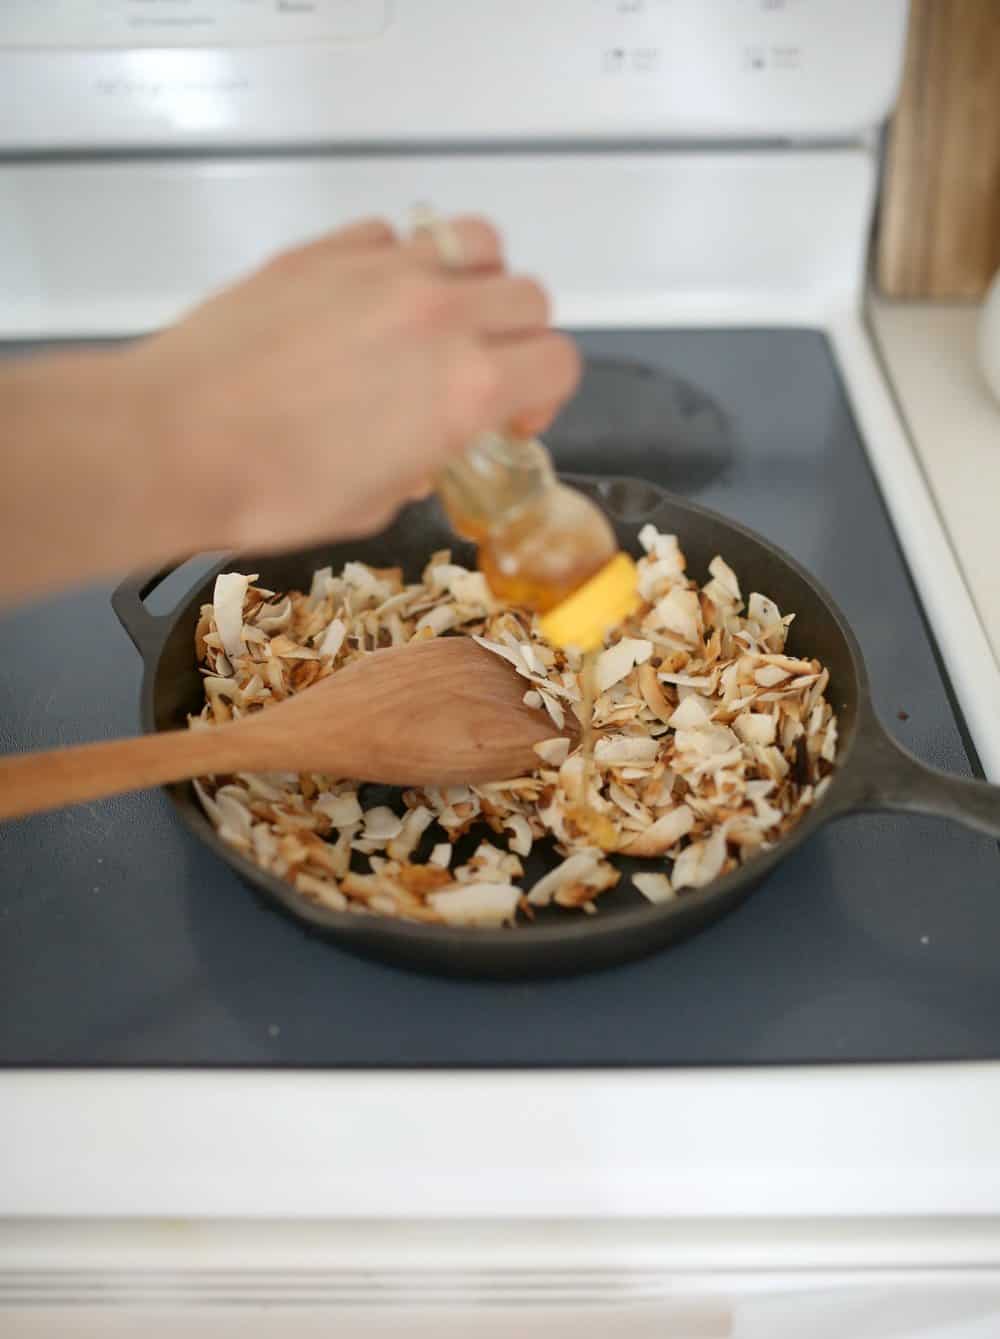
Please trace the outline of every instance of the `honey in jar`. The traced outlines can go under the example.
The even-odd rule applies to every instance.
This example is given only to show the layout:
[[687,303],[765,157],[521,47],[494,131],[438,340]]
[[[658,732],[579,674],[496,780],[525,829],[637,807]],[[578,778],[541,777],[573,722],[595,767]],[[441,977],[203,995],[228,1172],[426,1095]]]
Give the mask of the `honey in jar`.
[[588,807],[594,750],[593,716],[596,657],[607,633],[631,613],[636,603],[636,570],[631,558],[620,551],[612,526],[597,506],[584,494],[558,481],[548,452],[540,442],[490,434],[478,440],[463,456],[449,465],[439,481],[439,492],[454,529],[477,546],[479,566],[497,598],[541,614],[541,629],[548,642],[565,650],[574,649],[584,655],[581,677],[581,718],[584,767],[577,821],[598,846],[608,845],[607,822]]

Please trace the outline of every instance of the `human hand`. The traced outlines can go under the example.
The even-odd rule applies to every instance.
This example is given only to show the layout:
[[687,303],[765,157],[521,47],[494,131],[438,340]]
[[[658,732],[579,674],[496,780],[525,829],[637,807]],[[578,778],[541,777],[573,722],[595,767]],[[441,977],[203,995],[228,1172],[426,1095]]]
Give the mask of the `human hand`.
[[425,489],[449,456],[465,448],[478,432],[514,422],[524,432],[541,432],[578,383],[579,357],[570,339],[548,328],[549,300],[537,282],[505,271],[498,233],[484,220],[462,217],[450,225],[463,260],[461,269],[444,268],[429,235],[400,241],[385,223],[368,220],[278,256],[256,273],[209,299],[172,327],[124,353],[155,427],[153,442],[185,489],[188,515],[199,531],[195,546],[277,548],[329,537],[348,537],[380,528],[406,499]]

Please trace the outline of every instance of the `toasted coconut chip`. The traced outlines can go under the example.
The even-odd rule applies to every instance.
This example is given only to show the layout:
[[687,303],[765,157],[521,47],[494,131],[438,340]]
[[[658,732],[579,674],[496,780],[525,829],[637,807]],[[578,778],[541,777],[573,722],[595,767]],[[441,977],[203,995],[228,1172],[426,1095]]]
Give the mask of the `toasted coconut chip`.
[[669,877],[664,873],[632,873],[632,882],[639,892],[649,901],[653,903],[663,903],[675,900],[677,895]]
[[491,843],[485,841],[480,843],[474,855],[466,864],[455,869],[454,876],[458,882],[496,882],[502,880],[511,880],[523,876],[523,866],[517,855],[510,851],[502,851]]
[[668,719],[668,724],[676,730],[696,729],[710,721],[712,710],[712,704],[695,692],[684,697],[684,698]]
[[429,568],[425,576],[426,583],[432,593],[439,595],[443,593],[453,594],[453,585],[456,580],[470,576],[468,569],[450,562],[442,562]]
[[272,657],[294,660],[315,660],[318,656],[318,652],[307,646],[298,644],[285,634],[279,634],[271,639],[268,649]]
[[773,687],[789,678],[788,671],[777,665],[764,665],[754,672],[754,681],[764,687]]
[[674,708],[664,693],[655,668],[647,662],[638,669],[637,682],[643,701],[656,718],[668,724]]
[[660,748],[658,741],[647,737],[620,734],[598,738],[595,747],[595,759],[598,764],[604,766],[614,766],[655,761]]
[[678,567],[677,559],[670,557],[640,563],[638,574],[638,587],[641,598],[652,604],[666,592],[672,584],[683,576],[683,569]]
[[702,625],[701,610],[697,592],[675,587],[654,607],[648,621],[652,627],[661,628],[676,634],[686,643],[695,644],[700,640]]
[[719,677],[717,672],[706,674],[688,674],[664,672],[659,676],[662,682],[680,688],[711,694],[715,693]]
[[652,643],[646,639],[621,638],[615,645],[601,653],[597,660],[595,678],[597,693],[603,693],[626,677],[636,665],[640,665],[649,659],[652,654]]
[[466,572],[452,581],[452,593],[459,602],[487,611],[494,609],[496,604],[484,575],[480,572]]
[[688,804],[681,804],[660,817],[646,829],[623,846],[622,851],[629,856],[650,858],[666,854],[685,836],[691,832],[695,824],[695,816]]
[[732,728],[742,742],[764,745],[769,745],[775,743],[777,723],[774,717],[761,713],[744,712],[737,716],[733,722]]
[[601,861],[583,877],[574,881],[566,881],[556,888],[553,899],[557,905],[569,908],[577,907],[585,910],[589,906],[593,906],[594,896],[616,885],[620,879],[620,873],[605,861]]
[[254,857],[265,869],[270,869],[278,853],[278,841],[273,831],[265,823],[255,823],[251,831],[251,839]]
[[440,635],[450,630],[456,626],[459,620],[455,608],[443,605],[435,608],[422,616],[417,623],[417,633],[429,630],[435,635]]
[[570,742],[565,736],[539,742],[533,746],[534,751],[542,761],[551,766],[560,767],[569,755]]
[[265,633],[274,633],[286,630],[291,621],[293,609],[291,598],[287,596],[276,604],[261,604],[254,617],[256,628]]
[[766,799],[756,798],[752,801],[756,819],[761,826],[766,829],[776,826],[782,821],[783,815],[781,811],[773,806]]
[[[613,780],[608,785],[608,795],[613,804],[619,808],[626,817],[626,823],[630,820],[642,830],[649,826],[653,820],[651,814],[626,787]],[[624,775],[626,768],[620,771],[623,781],[628,781],[628,777]],[[646,774],[639,772],[640,777]]]
[[701,887],[715,879],[721,873],[726,856],[726,834],[724,828],[719,828],[707,840],[694,843],[684,849],[674,863],[672,878],[674,887],[678,889],[686,886]]
[[640,543],[646,552],[657,562],[669,563],[675,576],[680,578],[683,574],[687,564],[680,549],[676,536],[661,534],[650,523],[641,528],[638,537]]
[[602,863],[602,852],[591,849],[585,849],[576,852],[563,861],[554,869],[537,881],[528,894],[527,901],[534,907],[543,907],[549,905],[558,889],[563,886],[585,881],[588,875],[592,876]]
[[827,762],[834,763],[836,759],[837,727],[836,718],[831,718],[824,735],[820,756]]
[[386,851],[390,858],[401,862],[408,861],[416,848],[423,834],[434,820],[434,813],[426,806],[419,806],[408,811],[402,822],[398,835],[389,841]]
[[528,673],[519,651],[503,644],[475,634],[472,639],[484,649],[498,656],[507,661],[521,674],[528,678]]
[[523,815],[513,814],[504,820],[504,829],[512,834],[509,845],[512,852],[525,857],[529,855],[532,847],[534,838],[530,823]]
[[770,630],[782,629],[783,625],[780,612],[776,604],[759,593],[753,592],[748,599],[747,617],[765,631]]
[[334,883],[325,880],[306,873],[300,872],[295,875],[294,882],[296,889],[334,910],[345,910],[347,906],[347,899]]
[[737,576],[722,557],[717,554],[709,564],[709,571],[717,588],[724,594],[732,605],[740,605],[742,601],[742,596]]
[[[785,640],[792,618],[757,591],[743,605],[738,576],[718,555],[701,590],[688,576],[677,540],[644,526],[637,578],[644,605],[611,636],[599,657],[593,723],[598,730],[596,766],[584,797],[581,747],[562,737],[540,744],[534,774],[490,785],[406,792],[403,818],[382,805],[365,814],[354,783],[311,774],[242,775],[219,787],[211,777],[195,783],[203,807],[222,838],[315,899],[345,899],[349,910],[439,924],[448,918],[430,900],[501,888],[503,908],[466,914],[457,900],[453,923],[505,923],[548,902],[593,915],[599,895],[619,877],[598,848],[645,858],[675,857],[673,878],[651,872],[653,897],[706,882],[782,836],[825,791],[837,751],[837,722],[825,696],[830,677],[818,661],[785,654]],[[328,568],[315,573],[308,595],[292,592],[275,596],[241,574],[227,573],[199,617],[194,645],[205,684],[206,705],[189,725],[198,730],[268,707],[379,648],[448,633],[467,634],[509,662],[526,681],[525,703],[548,712],[560,732],[570,709],[582,723],[580,655],[548,646],[536,615],[497,605],[480,573],[467,571],[444,550],[432,556],[420,582],[404,586],[402,570],[349,562],[338,575]],[[564,863],[525,897],[518,888],[523,858],[547,832],[559,843]],[[486,842],[452,874],[453,842],[481,822],[509,848]],[[448,837],[423,864],[411,863],[423,836],[436,820]],[[371,875],[349,870],[353,851],[369,858]]]

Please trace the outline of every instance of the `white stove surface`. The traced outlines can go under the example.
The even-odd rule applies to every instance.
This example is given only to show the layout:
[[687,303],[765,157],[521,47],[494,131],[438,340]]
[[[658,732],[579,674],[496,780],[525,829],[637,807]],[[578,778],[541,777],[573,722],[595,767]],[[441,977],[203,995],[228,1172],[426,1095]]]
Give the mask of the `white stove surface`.
[[[212,1333],[272,1333],[292,1315],[300,1332],[337,1316],[339,1333],[548,1333],[742,1336],[918,1335],[933,1339],[986,1339],[1000,1306],[1000,1065],[941,1064],[720,1070],[376,1074],[208,1072],[9,1071],[0,1075],[0,1141],[17,1152],[0,1181],[0,1214],[11,1220],[0,1272],[0,1316],[12,1334],[123,1334],[141,1313],[143,1333],[201,1333],[210,1301]],[[399,219],[417,198],[444,210],[477,207],[501,221],[515,261],[553,284],[560,321],[579,326],[809,326],[827,332],[900,540],[988,775],[1000,782],[1000,671],[862,318],[862,277],[877,174],[873,151],[863,141],[812,148],[704,147],[559,152],[404,154],[7,161],[0,168],[0,338],[133,334],[159,326],[208,289],[276,248],[366,211]],[[183,142],[183,111],[199,115],[198,89],[152,88],[150,59],[125,52],[138,75],[123,93],[145,109],[126,141]],[[840,135],[881,115],[860,97],[837,123],[800,117],[775,67],[755,108],[761,124]],[[615,125],[638,134],[662,116],[725,135],[726,79],[714,83],[700,123],[636,91]],[[895,4],[879,32],[880,107],[895,79],[903,6]],[[70,83],[37,125],[66,124],[81,83]],[[579,111],[598,85],[582,74],[576,90]],[[86,63],[62,52],[62,66],[77,79]],[[250,1307],[248,1285],[275,1270]],[[386,1310],[373,1280],[403,1302]],[[547,51],[557,60],[559,33],[546,29]],[[758,6],[802,14],[804,3]]]
[[977,345],[980,310],[978,304],[896,303],[876,298],[868,306],[873,331],[904,420],[998,663],[1000,659],[1000,536],[997,523],[1000,512],[1000,405],[990,392],[981,368]]

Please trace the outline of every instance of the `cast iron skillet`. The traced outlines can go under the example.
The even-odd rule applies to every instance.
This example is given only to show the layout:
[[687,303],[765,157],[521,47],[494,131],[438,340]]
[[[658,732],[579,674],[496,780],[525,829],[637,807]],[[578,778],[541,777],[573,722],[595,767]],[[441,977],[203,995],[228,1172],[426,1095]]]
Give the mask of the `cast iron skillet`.
[[[616,859],[625,870],[619,887],[601,896],[598,915],[589,916],[552,908],[514,930],[457,929],[331,911],[317,906],[219,840],[189,784],[170,786],[168,792],[184,822],[262,896],[351,949],[415,968],[465,976],[523,977],[565,973],[615,964],[654,951],[701,928],[735,907],[787,856],[827,822],[857,809],[910,811],[953,819],[976,831],[1000,838],[1000,787],[931,770],[898,746],[876,720],[860,650],[842,615],[824,591],[793,560],[766,540],[714,513],[677,499],[644,480],[570,477],[605,508],[624,548],[636,552],[638,527],[648,521],[679,538],[692,575],[704,581],[711,558],[720,552],[736,571],[744,592],[760,590],[796,616],[788,637],[790,653],[819,658],[830,670],[830,699],[839,717],[839,763],[824,799],[778,845],[701,890],[687,891],[668,904],[650,905],[631,887],[628,870],[651,863]],[[194,632],[201,604],[211,601],[215,574],[230,569],[260,573],[263,586],[279,591],[306,587],[315,568],[355,558],[381,567],[402,563],[408,579],[417,579],[431,551],[450,546],[460,560],[471,561],[472,552],[454,538],[434,500],[408,507],[389,529],[370,539],[279,556],[237,556],[223,560],[170,616],[152,616],[141,603],[170,569],[126,579],[112,597],[113,608],[145,661],[140,717],[147,732],[179,727],[204,704],[201,680],[194,663]],[[558,859],[551,847],[539,842],[526,864],[525,881],[529,885]]]

